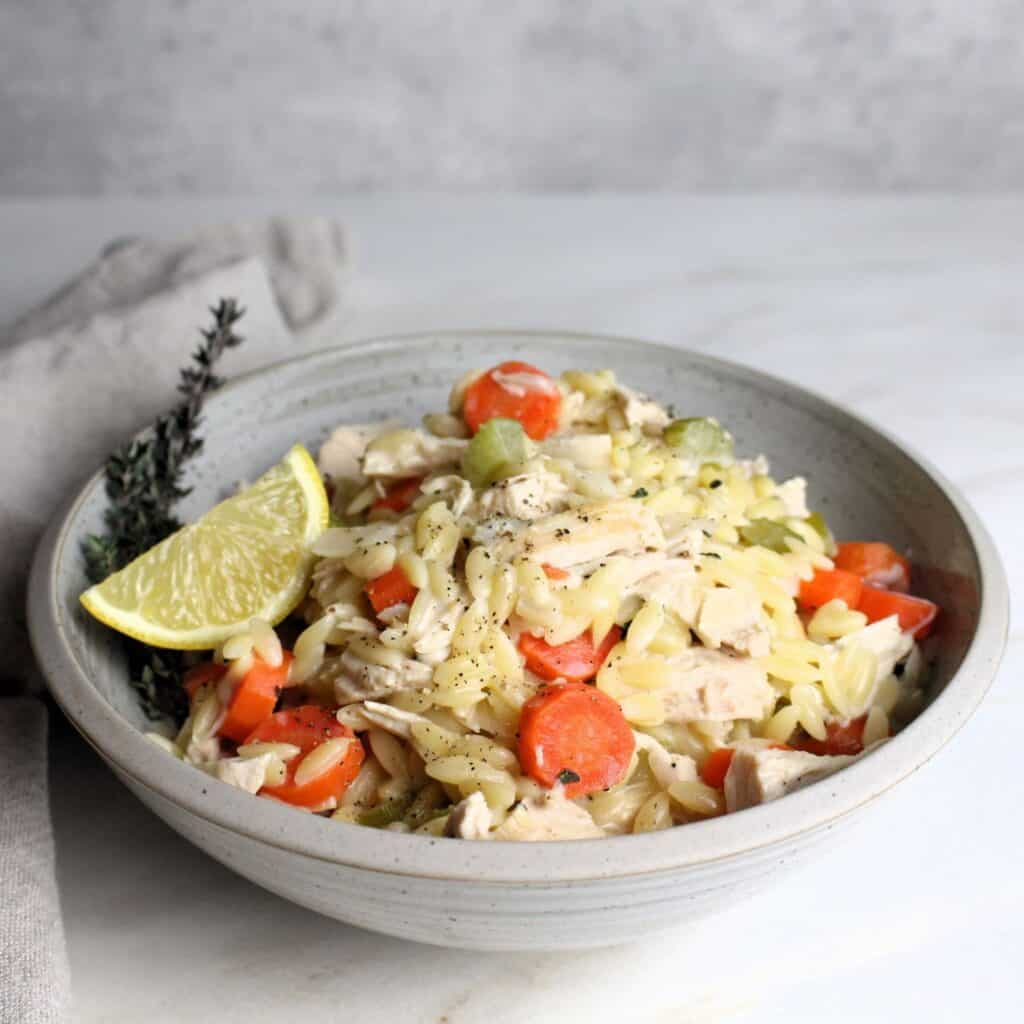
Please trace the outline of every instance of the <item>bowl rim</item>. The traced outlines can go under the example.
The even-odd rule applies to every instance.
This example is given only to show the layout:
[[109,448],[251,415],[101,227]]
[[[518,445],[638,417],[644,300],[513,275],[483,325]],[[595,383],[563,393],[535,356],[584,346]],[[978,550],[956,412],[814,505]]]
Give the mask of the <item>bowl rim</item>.
[[971,543],[980,572],[979,621],[962,662],[941,694],[895,738],[832,777],[776,802],[659,833],[543,843],[454,843],[444,839],[379,831],[304,814],[222,784],[167,755],[106,703],[72,652],[57,589],[57,576],[80,508],[102,481],[97,470],[54,518],[35,553],[28,590],[28,621],[32,645],[55,700],[75,727],[120,776],[216,827],[296,855],[338,865],[394,875],[468,883],[542,884],[630,878],[724,863],[829,827],[907,778],[939,752],[970,718],[994,680],[1005,647],[1009,617],[1009,597],[1005,571],[989,533],[963,495],[927,458],[848,408],[802,386],[746,366],[679,346],[613,335],[546,329],[440,329],[357,339],[296,355],[237,376],[209,399],[212,404],[286,368],[399,346],[428,345],[439,338],[489,338],[614,343],[694,362],[802,406],[808,412],[842,418],[845,427],[913,462],[943,493],[956,512]]

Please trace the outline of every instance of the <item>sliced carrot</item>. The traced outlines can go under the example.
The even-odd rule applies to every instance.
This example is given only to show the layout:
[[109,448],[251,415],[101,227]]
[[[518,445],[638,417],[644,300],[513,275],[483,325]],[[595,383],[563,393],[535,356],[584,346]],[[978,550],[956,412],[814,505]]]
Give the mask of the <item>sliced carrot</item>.
[[618,704],[596,687],[580,683],[564,683],[544,687],[522,707],[519,727],[518,750],[520,763],[528,775],[542,785],[549,788],[561,781],[566,797],[572,798],[605,789],[621,781],[627,771],[635,746],[633,733]]
[[938,605],[926,599],[905,594],[897,593],[865,584],[857,608],[867,616],[870,622],[876,622],[894,615],[898,616],[900,629],[911,632],[917,640],[927,636],[931,631],[933,623],[939,611]]
[[194,698],[198,689],[208,683],[219,681],[227,671],[227,665],[211,662],[204,662],[189,669],[185,674],[182,681],[182,685],[187,692],[190,700]]
[[240,744],[256,726],[273,713],[282,690],[288,685],[288,678],[293,657],[290,652],[285,652],[280,666],[271,666],[259,658],[255,658],[253,666],[237,685],[228,704],[224,721],[220,729],[220,734]]
[[386,494],[373,503],[372,510],[389,510],[400,513],[406,510],[420,493],[420,488],[423,478],[418,477],[400,481],[387,490]]
[[551,377],[537,368],[524,362],[508,361],[482,374],[467,389],[463,404],[463,415],[467,424],[474,433],[487,421],[496,418],[517,419],[528,436],[535,440],[541,440],[557,429],[561,404],[561,395],[557,385]]
[[402,569],[397,565],[388,572],[366,583],[364,590],[374,610],[378,614],[398,604],[411,604],[419,591],[409,581]]
[[819,755],[854,755],[863,752],[863,735],[868,715],[862,715],[847,722],[833,721],[826,722],[826,739],[818,740],[808,736],[796,742],[796,749]]
[[864,582],[856,574],[839,569],[829,570],[817,569],[810,581],[801,581],[798,598],[798,603],[805,608],[817,608],[834,599],[843,600],[849,608],[855,608],[860,598]]
[[526,667],[535,674],[543,679],[551,681],[561,679],[571,682],[584,682],[594,677],[612,649],[619,641],[622,635],[619,627],[613,626],[600,644],[595,646],[589,630],[576,638],[560,645],[552,646],[542,639],[525,632],[520,635],[518,646],[526,661]]
[[569,572],[556,566],[544,563],[541,567],[546,576],[553,581],[560,581],[569,578],[570,574]]
[[727,747],[722,747],[711,752],[700,769],[701,777],[706,784],[717,789],[722,788],[735,752],[733,748]]
[[[281,785],[263,787],[260,792],[290,804],[312,808],[321,806],[332,798],[339,801],[358,773],[364,758],[364,750],[353,731],[339,722],[329,710],[313,705],[305,705],[284,711],[280,711],[265,719],[245,738],[245,743],[268,742],[288,743],[299,747],[302,754],[286,762],[286,779]],[[328,739],[346,739],[350,740],[342,760],[302,786],[295,782],[295,772],[304,757]]]
[[839,544],[834,561],[836,568],[851,572],[861,577],[868,584],[900,592],[908,592],[910,585],[910,562],[884,542],[844,542]]

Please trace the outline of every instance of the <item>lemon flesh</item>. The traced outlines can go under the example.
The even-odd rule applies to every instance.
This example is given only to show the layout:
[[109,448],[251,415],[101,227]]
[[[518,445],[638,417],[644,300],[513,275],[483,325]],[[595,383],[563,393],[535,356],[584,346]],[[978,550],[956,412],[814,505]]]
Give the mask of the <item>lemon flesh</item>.
[[292,611],[305,595],[314,559],[310,545],[328,525],[328,501],[319,472],[305,447],[296,445],[281,462],[240,493],[220,503],[193,524],[187,525],[81,596],[81,602],[92,615],[110,627],[153,646],[179,650],[208,649],[218,646],[256,616],[276,625]]

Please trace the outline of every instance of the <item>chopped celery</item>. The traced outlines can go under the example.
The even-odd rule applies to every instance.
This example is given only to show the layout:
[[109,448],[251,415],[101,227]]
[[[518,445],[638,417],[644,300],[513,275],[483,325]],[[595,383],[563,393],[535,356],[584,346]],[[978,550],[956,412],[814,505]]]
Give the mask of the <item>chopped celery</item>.
[[751,520],[749,524],[739,527],[738,531],[743,540],[750,545],[761,546],[782,554],[788,553],[790,549],[786,542],[787,538],[800,539],[799,535],[784,524],[774,520],[760,518]]
[[463,457],[462,466],[463,475],[475,486],[484,487],[494,482],[505,467],[522,463],[529,457],[531,448],[522,426],[517,420],[496,418],[484,423],[470,442]]
[[673,447],[684,449],[689,454],[703,461],[709,461],[719,458],[733,456],[733,442],[731,436],[716,420],[706,417],[692,417],[673,421],[665,428],[663,436],[665,443]]
[[392,799],[359,815],[358,824],[375,828],[383,828],[397,821],[402,819],[412,802],[412,796],[405,796]]

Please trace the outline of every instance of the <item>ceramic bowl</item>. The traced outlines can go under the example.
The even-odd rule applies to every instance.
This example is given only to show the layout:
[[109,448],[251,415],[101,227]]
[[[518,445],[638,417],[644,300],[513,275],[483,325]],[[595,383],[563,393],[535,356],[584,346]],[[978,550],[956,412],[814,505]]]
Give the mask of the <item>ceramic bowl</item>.
[[824,782],[765,806],[659,833],[591,841],[530,844],[470,842],[390,833],[337,823],[254,798],[171,758],[141,735],[146,724],[130,688],[118,638],[82,612],[77,598],[85,586],[79,543],[100,526],[105,496],[98,476],[90,481],[52,525],[35,559],[28,604],[34,647],[60,707],[131,791],[183,836],[243,876],[295,902],[345,922],[417,941],[476,949],[560,949],[617,944],[732,903],[791,869],[849,820],[937,753],[972,714],[992,681],[1004,644],[1008,612],[1006,581],[990,537],[964,498],[925,460],[846,410],[795,386],[742,367],[669,347],[618,338],[535,332],[469,331],[374,339],[293,359],[234,381],[210,401],[205,423],[206,444],[189,479],[194,489],[181,511],[193,517],[278,460],[295,440],[314,449],[334,425],[400,416],[413,424],[426,411],[445,408],[449,385],[468,368],[519,358],[557,373],[571,367],[611,367],[625,381],[686,414],[714,414],[731,427],[741,452],[769,454],[777,478],[800,473],[810,479],[811,500],[840,536],[882,538],[914,552],[916,590],[943,605],[931,700],[924,712],[892,741]]

